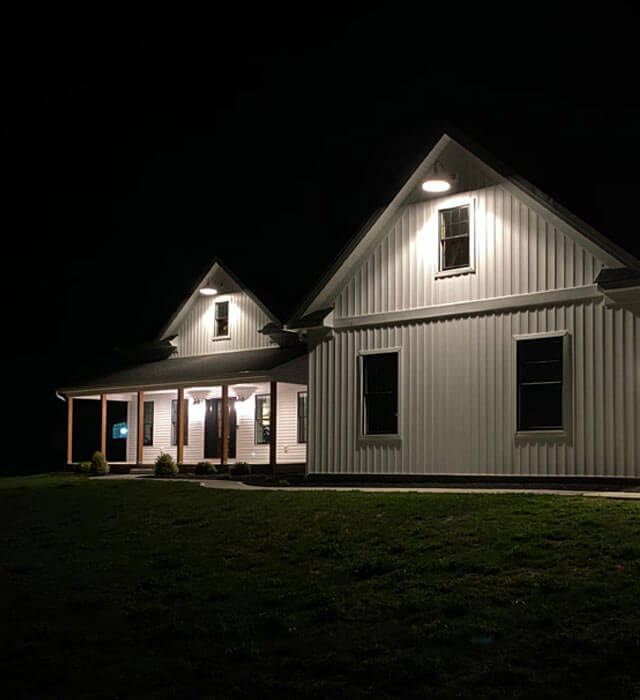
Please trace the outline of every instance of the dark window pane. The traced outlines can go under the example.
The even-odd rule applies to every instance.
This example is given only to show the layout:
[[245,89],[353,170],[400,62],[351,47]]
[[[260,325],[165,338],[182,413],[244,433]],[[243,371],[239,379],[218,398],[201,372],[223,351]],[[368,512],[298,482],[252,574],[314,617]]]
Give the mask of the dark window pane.
[[460,267],[465,267],[469,265],[469,237],[461,237],[443,241],[442,264],[442,269],[445,270]]
[[367,396],[365,400],[366,420],[366,434],[393,434],[397,433],[397,399],[395,395],[389,395],[382,394],[378,395]]
[[364,434],[395,434],[398,430],[397,414],[398,410],[398,357],[397,353],[382,353],[363,356],[363,392],[364,414]]
[[555,384],[536,384],[521,386],[520,391],[520,430],[549,429],[562,429],[562,383]]
[[152,446],[153,444],[154,411],[154,404],[153,400],[148,402],[144,402],[143,436],[143,446]]
[[297,425],[297,441],[300,443],[307,443],[307,392],[298,392],[298,409],[297,416],[298,420]]
[[562,357],[562,349],[563,339],[559,335],[558,337],[542,338],[519,341],[519,353],[521,361],[525,363],[547,361],[552,360],[561,361]]

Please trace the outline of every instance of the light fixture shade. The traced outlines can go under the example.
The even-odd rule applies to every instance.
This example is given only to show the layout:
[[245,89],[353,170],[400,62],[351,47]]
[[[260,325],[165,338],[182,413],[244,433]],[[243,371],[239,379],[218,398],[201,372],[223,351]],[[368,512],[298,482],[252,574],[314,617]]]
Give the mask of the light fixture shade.
[[207,296],[217,295],[218,291],[214,286],[211,280],[207,280],[204,284],[199,290],[200,294]]
[[431,193],[437,193],[446,192],[450,190],[452,186],[452,182],[455,178],[455,176],[451,175],[444,167],[440,161],[436,161],[433,166],[432,171],[422,184],[423,191]]

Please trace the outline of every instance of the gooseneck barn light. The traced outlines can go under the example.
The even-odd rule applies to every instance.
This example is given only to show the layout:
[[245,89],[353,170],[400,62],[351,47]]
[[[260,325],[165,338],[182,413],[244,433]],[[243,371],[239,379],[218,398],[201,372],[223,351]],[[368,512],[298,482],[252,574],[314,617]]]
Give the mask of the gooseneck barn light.
[[213,285],[211,280],[207,280],[204,284],[199,290],[201,295],[210,296],[217,295],[218,291]]
[[446,170],[440,161],[436,161],[429,176],[422,184],[422,189],[426,192],[433,193],[437,193],[449,191],[451,189],[454,176]]

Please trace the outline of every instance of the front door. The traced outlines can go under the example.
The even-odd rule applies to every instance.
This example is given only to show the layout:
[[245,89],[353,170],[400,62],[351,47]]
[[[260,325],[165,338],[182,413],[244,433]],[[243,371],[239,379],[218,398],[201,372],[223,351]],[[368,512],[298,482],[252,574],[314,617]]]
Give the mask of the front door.
[[[220,458],[222,453],[222,399],[206,399],[206,406],[205,428],[204,445],[204,459],[210,459]],[[235,459],[236,455],[236,422],[235,399],[229,397],[228,401],[229,409],[229,434],[228,455],[230,459]]]

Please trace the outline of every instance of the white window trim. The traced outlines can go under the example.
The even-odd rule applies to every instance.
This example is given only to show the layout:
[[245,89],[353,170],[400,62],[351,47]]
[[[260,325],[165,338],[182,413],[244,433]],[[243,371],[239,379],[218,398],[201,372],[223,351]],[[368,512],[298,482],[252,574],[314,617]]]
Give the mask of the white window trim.
[[[401,440],[403,420],[402,409],[402,393],[403,357],[402,347],[398,346],[372,349],[358,351],[357,356],[358,369],[357,376],[357,384],[358,408],[357,412],[358,428],[358,441],[364,443],[381,443],[396,442]],[[398,401],[397,432],[386,434],[368,434],[364,432],[365,416],[363,373],[364,364],[363,359],[364,356],[376,354],[389,354],[396,353],[398,357]]]
[[[434,279],[444,278],[472,273],[476,273],[476,236],[475,232],[476,224],[476,213],[477,201],[475,197],[467,196],[458,196],[445,199],[436,207],[436,234],[435,238],[436,244],[436,252],[437,270],[434,274]],[[455,208],[466,205],[469,206],[469,265],[464,267],[455,268],[447,270],[442,270],[442,262],[440,232],[440,215],[441,211]]]
[[[525,334],[513,334],[512,363],[513,389],[512,416],[514,439],[519,441],[542,439],[543,440],[559,440],[565,442],[570,442],[572,433],[573,413],[572,360],[571,335],[567,329],[555,331],[537,332]],[[562,406],[563,418],[563,428],[555,430],[518,430],[517,418],[518,414],[517,349],[518,341],[553,337],[562,337],[563,341]]]
[[[232,305],[230,297],[225,296],[216,297],[213,303],[213,331],[211,340],[214,342],[218,341],[227,340],[231,338],[230,330],[231,326]],[[215,335],[216,325],[216,304],[228,302],[228,318],[227,320],[229,331],[226,335]]]

